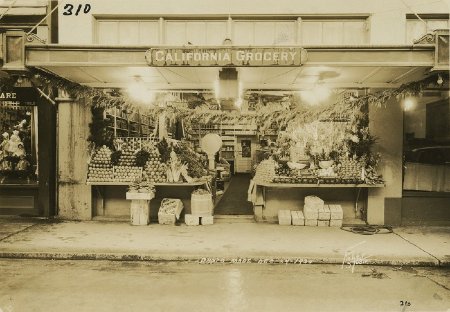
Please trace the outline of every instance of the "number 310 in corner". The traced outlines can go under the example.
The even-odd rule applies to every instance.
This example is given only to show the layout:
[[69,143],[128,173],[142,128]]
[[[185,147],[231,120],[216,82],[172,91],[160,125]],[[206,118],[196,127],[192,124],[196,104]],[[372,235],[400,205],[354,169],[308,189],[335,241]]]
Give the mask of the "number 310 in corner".
[[[64,15],[68,16],[73,15],[77,16],[81,13],[82,13],[86,14],[90,12],[91,8],[91,5],[89,4],[78,4],[76,7],[72,4],[71,4],[67,3],[69,4],[65,4],[63,14]],[[74,11],[75,8],[75,13]]]

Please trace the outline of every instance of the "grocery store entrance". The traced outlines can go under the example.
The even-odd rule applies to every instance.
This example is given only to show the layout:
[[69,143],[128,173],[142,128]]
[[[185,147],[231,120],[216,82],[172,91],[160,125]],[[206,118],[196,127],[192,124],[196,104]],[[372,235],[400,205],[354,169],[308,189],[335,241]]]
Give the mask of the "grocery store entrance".
[[217,215],[253,215],[253,211],[251,202],[247,201],[247,192],[251,178],[250,174],[246,173],[238,173],[233,175],[228,186],[225,190],[224,194],[217,205],[214,212]]

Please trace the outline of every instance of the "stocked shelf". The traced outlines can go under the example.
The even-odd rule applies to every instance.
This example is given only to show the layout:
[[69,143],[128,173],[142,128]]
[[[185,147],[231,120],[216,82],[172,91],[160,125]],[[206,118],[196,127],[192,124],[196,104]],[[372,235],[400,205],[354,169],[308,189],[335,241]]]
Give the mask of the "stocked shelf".
[[110,119],[112,125],[108,127],[113,130],[115,136],[126,136],[135,137],[144,135],[149,135],[153,130],[152,121],[150,117],[145,115],[138,112],[127,112],[116,108],[112,108],[105,111],[104,119]]
[[327,183],[320,184],[314,183],[316,184],[304,184],[286,183],[258,182],[254,184],[256,184],[260,186],[276,188],[380,188],[386,186],[383,184],[341,184],[337,183],[333,184],[325,184]]
[[[188,182],[180,183],[153,183],[153,185],[158,186],[180,186],[178,187],[187,186],[198,186],[203,185],[208,182],[204,181],[197,181],[199,182],[195,182],[187,183]],[[98,186],[128,186],[132,183],[130,182],[88,182],[85,184],[89,185]]]

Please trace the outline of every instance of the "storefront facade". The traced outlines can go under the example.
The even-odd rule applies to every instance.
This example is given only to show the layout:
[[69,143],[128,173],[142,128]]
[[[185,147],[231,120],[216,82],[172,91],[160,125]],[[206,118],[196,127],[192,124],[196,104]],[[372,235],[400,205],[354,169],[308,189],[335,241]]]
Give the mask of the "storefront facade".
[[[413,7],[420,19],[399,1],[390,2],[381,12],[377,4],[372,7],[359,1],[329,1],[318,10],[314,4],[300,4],[287,0],[261,6],[231,1],[206,5],[203,0],[181,5],[166,1],[134,1],[125,7],[119,2],[95,2],[81,8],[77,16],[68,1],[59,3],[59,45],[27,45],[26,50],[26,66],[38,68],[89,87],[106,89],[125,88],[138,79],[144,81],[148,90],[170,92],[209,91],[214,94],[216,77],[224,67],[236,67],[239,77],[239,89],[243,91],[265,93],[291,93],[309,90],[318,85],[341,91],[352,91],[356,95],[396,89],[403,85],[440,73],[448,75],[448,63],[437,66],[435,41],[412,44],[414,40],[437,28],[449,28],[447,9],[443,3],[434,3]],[[411,214],[403,185],[404,111],[402,99],[391,98],[382,108],[369,105],[368,112],[370,133],[379,139],[375,147],[381,155],[380,171],[385,182],[383,186],[375,187],[322,189],[314,191],[331,202],[333,198],[344,205],[344,214],[366,221],[370,224],[401,224],[403,215]],[[61,94],[58,98],[58,215],[62,218],[88,220],[97,215],[95,202],[104,200],[95,195],[99,189],[87,184],[87,171],[89,126],[93,116],[87,104],[93,99],[71,99]],[[312,193],[311,189],[281,189],[266,186],[263,192],[265,197],[255,200],[254,215],[261,220],[274,221],[280,207],[298,209],[304,196]],[[250,171],[252,162],[257,157],[258,127],[241,129],[230,127],[230,149],[225,150],[235,155],[232,160],[235,173]],[[445,209],[449,198],[441,191],[437,196],[443,208],[432,218],[449,220]],[[448,89],[438,89],[440,100],[448,107]],[[227,50],[235,53],[233,65],[220,51]],[[240,110],[248,110],[252,103],[244,99]],[[178,55],[173,51],[185,49],[193,52],[183,55]],[[221,125],[221,135],[226,136],[228,130]],[[198,132],[212,132],[210,128],[199,128]],[[216,54],[206,53],[213,48]],[[416,209],[414,213],[420,216],[420,211]]]
[[56,133],[56,109],[54,105],[40,96],[24,65],[24,42],[29,38],[38,39],[44,42],[51,42],[51,15],[46,16],[52,9],[51,5],[46,1],[25,2],[18,1],[2,5],[2,13],[0,31],[1,90],[0,95],[0,129],[2,136],[0,183],[0,215],[43,216],[49,217],[56,215],[56,147],[55,143]]

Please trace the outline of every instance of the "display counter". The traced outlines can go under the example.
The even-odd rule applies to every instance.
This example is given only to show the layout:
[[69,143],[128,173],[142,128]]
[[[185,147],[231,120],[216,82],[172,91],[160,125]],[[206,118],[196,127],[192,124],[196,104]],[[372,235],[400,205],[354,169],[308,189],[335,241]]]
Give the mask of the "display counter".
[[278,222],[278,210],[303,210],[305,196],[315,195],[324,200],[328,204],[337,204],[341,205],[344,213],[344,223],[358,223],[365,218],[364,214],[367,208],[367,189],[384,187],[384,184],[296,184],[256,182],[250,187],[251,197],[254,208],[255,220],[262,222]]
[[[130,182],[88,182],[87,184],[92,186],[92,191],[93,217],[116,217],[129,218],[130,214],[130,208],[129,201],[126,200],[126,193]],[[160,204],[163,198],[177,198],[182,200],[184,208],[183,213],[190,213],[191,209],[191,203],[190,203],[192,191],[207,184],[206,180],[197,182],[187,183],[154,183],[156,191],[155,194],[155,198],[150,201],[150,215],[151,219],[156,220]]]

